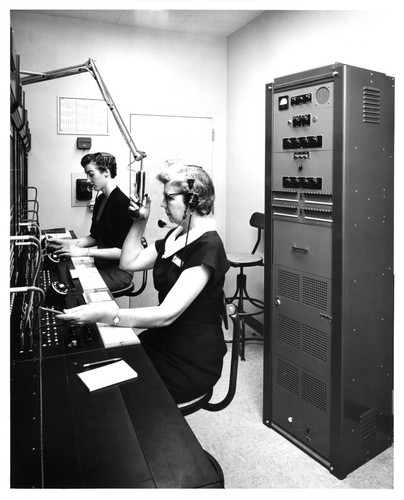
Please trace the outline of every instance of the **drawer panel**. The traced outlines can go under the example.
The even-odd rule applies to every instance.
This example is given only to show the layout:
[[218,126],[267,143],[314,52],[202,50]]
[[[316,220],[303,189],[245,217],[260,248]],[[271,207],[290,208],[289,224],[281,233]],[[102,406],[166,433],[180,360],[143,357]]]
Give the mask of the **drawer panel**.
[[332,268],[332,228],[328,227],[274,220],[274,264],[300,270],[309,273],[331,278]]

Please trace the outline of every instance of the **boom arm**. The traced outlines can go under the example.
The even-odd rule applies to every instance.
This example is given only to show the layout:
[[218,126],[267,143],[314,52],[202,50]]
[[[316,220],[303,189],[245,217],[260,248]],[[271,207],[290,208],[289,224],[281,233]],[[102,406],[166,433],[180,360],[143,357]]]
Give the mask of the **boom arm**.
[[142,170],[142,161],[146,156],[145,152],[138,150],[124,122],[121,117],[117,108],[99,72],[94,60],[90,58],[88,61],[83,64],[59,69],[43,73],[36,73],[24,71],[20,72],[27,75],[21,79],[22,86],[43,81],[48,80],[66,77],[86,72],[90,73],[96,81],[103,97],[107,105],[112,113],[120,131],[124,139],[133,155],[135,160],[140,162],[140,170]]

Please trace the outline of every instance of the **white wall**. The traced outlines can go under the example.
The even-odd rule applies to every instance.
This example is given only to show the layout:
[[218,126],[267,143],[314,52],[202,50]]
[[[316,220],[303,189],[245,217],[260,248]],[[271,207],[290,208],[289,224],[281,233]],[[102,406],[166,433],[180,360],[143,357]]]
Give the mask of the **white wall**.
[[[175,33],[166,31],[130,28],[14,11],[11,16],[17,50],[21,54],[22,68],[34,71],[49,70],[82,63],[91,57],[96,60],[112,95],[124,119],[128,124],[130,113],[159,112],[174,113],[213,114],[217,117],[214,174],[217,193],[216,215],[228,251],[251,251],[256,233],[247,225],[252,211],[264,211],[264,180],[265,84],[280,76],[337,62],[373,69],[396,77],[396,102],[398,106],[403,69],[399,61],[400,16],[379,9],[371,12],[339,11],[267,11],[227,39]],[[33,145],[30,155],[30,181],[39,187],[42,226],[62,225],[79,228],[84,235],[88,230],[90,214],[84,208],[70,208],[70,172],[80,171],[79,160],[82,155],[75,149],[75,137],[56,135],[56,96],[99,98],[100,94],[92,78],[83,75],[25,87]],[[109,138],[93,138],[94,150],[108,150],[116,154],[118,162],[118,182],[124,189],[127,177],[123,174],[128,161],[127,149],[114,123],[115,129]],[[248,270],[252,296],[263,297],[263,271]],[[228,272],[226,289],[229,294],[235,283],[235,270]],[[398,178],[402,176],[396,160],[396,186],[403,185]],[[396,138],[401,137],[402,124],[396,119]],[[264,254],[262,244],[258,252]]]
[[[94,59],[122,117],[129,129],[129,114],[134,113],[187,114],[215,117],[216,141],[214,147],[213,177],[217,191],[216,212],[219,230],[224,238],[226,195],[226,129],[226,42],[225,38],[175,33],[167,31],[133,28],[12,10],[11,24],[14,31],[16,49],[21,57],[21,69],[32,71],[47,71],[84,63],[90,58]],[[84,153],[76,149],[76,136],[57,135],[56,96],[102,98],[97,85],[90,75],[79,75],[25,86],[26,104],[32,136],[32,149],[29,154],[29,183],[37,186],[40,206],[40,220],[42,228],[60,226],[75,229],[79,237],[88,233],[91,215],[87,208],[71,208],[71,172],[83,172],[79,162]],[[110,137],[93,136],[92,152],[99,150],[110,152],[116,156],[118,165],[117,184],[127,193],[129,188],[129,176],[126,168],[129,162],[129,150],[122,138],[113,118],[110,113]],[[134,136],[136,147],[143,149]],[[147,172],[147,158],[143,166]],[[156,182],[153,178],[146,182]]]
[[[264,212],[265,160],[264,148],[265,118],[265,84],[272,82],[275,78],[337,62],[377,71],[396,77],[396,103],[399,103],[399,87],[403,74],[402,64],[398,60],[399,19],[390,13],[378,10],[373,12],[337,11],[267,11],[228,38],[228,147],[227,180],[227,225],[226,242],[228,251],[251,251],[256,234],[248,224],[251,213],[255,211]],[[252,296],[263,297],[263,269],[252,270],[248,271],[248,284]],[[399,128],[403,126],[396,120],[396,138],[400,137]],[[227,279],[227,283],[235,280],[233,269]],[[258,253],[263,255],[264,247],[261,243]],[[396,161],[396,176],[401,175]],[[242,229],[244,238],[239,238]]]

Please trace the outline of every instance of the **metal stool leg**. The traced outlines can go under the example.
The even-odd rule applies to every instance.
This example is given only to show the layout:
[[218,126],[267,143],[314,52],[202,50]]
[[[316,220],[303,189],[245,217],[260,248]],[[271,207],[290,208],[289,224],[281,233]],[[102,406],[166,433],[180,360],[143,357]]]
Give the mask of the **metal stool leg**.
[[[254,316],[263,312],[264,307],[264,303],[259,299],[251,298],[247,292],[246,285],[246,280],[247,276],[243,273],[243,267],[240,267],[240,272],[237,276],[236,283],[236,291],[232,297],[226,299],[226,303],[228,303],[236,301],[238,309],[240,321],[240,359],[245,362],[245,318],[248,316]],[[244,309],[244,302],[245,300],[249,301],[252,305],[261,310],[257,312],[253,313],[247,313]]]
[[240,357],[243,362],[245,359],[245,312],[243,308],[244,297],[244,293],[246,281],[246,277],[241,270],[240,274],[237,277],[237,287],[239,288],[238,305],[237,305],[239,313],[240,321]]

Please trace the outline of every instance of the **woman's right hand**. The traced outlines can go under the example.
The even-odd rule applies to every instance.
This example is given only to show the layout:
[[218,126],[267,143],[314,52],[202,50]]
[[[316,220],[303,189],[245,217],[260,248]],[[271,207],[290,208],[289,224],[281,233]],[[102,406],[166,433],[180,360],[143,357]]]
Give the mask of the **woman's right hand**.
[[130,203],[128,209],[131,217],[135,220],[147,220],[150,214],[150,210],[151,200],[149,196],[145,194],[141,203],[136,195],[130,195]]
[[108,307],[106,307],[105,303],[97,302],[75,307],[70,309],[64,309],[63,314],[59,314],[55,316],[56,320],[72,324],[79,325],[96,322],[105,322],[107,318],[108,312]]

